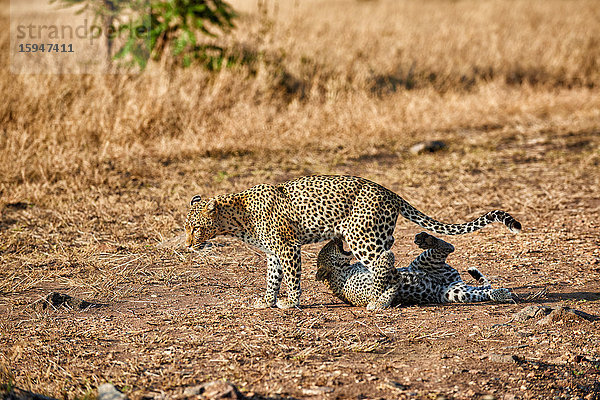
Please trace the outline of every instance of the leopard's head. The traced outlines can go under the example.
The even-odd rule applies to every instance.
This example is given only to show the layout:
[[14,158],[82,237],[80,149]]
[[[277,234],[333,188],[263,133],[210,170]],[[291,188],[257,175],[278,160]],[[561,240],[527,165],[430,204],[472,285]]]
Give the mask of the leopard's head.
[[317,261],[316,281],[325,281],[330,279],[332,273],[341,268],[350,265],[353,258],[352,253],[344,250],[343,246],[343,242],[341,238],[335,238],[327,243],[318,254]]
[[217,234],[218,211],[215,199],[211,198],[207,200],[203,200],[198,194],[191,199],[190,205],[191,207],[187,216],[185,224],[186,240],[185,242],[186,246],[194,250],[198,250],[204,248],[207,240],[214,238]]

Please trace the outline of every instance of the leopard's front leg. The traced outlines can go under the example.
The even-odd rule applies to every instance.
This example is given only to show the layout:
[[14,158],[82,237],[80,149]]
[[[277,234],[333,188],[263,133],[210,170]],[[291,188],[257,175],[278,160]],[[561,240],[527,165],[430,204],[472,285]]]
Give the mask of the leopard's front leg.
[[380,254],[376,261],[372,264],[371,269],[373,276],[372,298],[367,306],[367,310],[379,310],[389,308],[396,294],[398,289],[397,285],[390,286],[394,268],[395,258],[393,253],[389,249]]
[[386,309],[392,306],[394,302],[398,295],[399,290],[402,282],[396,282],[396,283],[389,285],[384,291],[377,299],[370,302],[367,306],[367,310],[377,310]]
[[254,308],[264,308],[275,307],[277,296],[279,292],[283,276],[282,267],[279,258],[274,254],[267,254],[267,283],[266,292],[263,298],[258,298],[254,304]]

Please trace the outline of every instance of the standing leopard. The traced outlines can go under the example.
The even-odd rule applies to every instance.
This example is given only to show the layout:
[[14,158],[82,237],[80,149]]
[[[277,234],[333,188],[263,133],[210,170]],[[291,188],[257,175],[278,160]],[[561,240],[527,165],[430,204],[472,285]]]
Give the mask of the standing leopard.
[[[265,296],[254,305],[260,308],[276,306],[280,308],[291,308],[299,305],[301,264],[300,250],[302,245],[342,237],[348,244],[353,255],[373,273],[373,290],[368,309],[378,309],[385,306],[380,299],[394,269],[393,263],[381,255],[389,250],[394,242],[393,233],[399,215],[433,232],[450,235],[463,234],[475,231],[493,222],[501,222],[514,232],[519,232],[522,226],[506,212],[497,210],[489,212],[470,222],[459,224],[444,224],[420,212],[398,195],[378,184],[359,177],[321,175],[303,177],[276,185],[261,184],[241,192],[203,199],[197,195],[190,200],[191,207],[185,223],[186,245],[195,250],[203,248],[206,241],[220,235],[234,236],[264,251],[267,256],[267,286]],[[277,299],[283,276],[288,287],[288,300]]]
[[[506,302],[514,301],[509,290],[503,288],[493,289],[486,277],[473,267],[469,268],[468,273],[482,285],[474,287],[463,282],[458,271],[446,263],[447,256],[455,250],[451,244],[424,232],[415,236],[415,243],[424,251],[408,267],[398,268],[393,271],[392,278],[384,291],[384,306],[392,306],[402,304],[412,304],[491,301]],[[361,262],[350,264],[353,253],[345,252],[341,238],[336,238],[325,245],[318,255],[316,279],[325,283],[332,291],[334,295],[349,304],[356,306],[367,306],[370,302],[373,290],[373,275]],[[388,251],[382,254],[393,262],[393,253]]]

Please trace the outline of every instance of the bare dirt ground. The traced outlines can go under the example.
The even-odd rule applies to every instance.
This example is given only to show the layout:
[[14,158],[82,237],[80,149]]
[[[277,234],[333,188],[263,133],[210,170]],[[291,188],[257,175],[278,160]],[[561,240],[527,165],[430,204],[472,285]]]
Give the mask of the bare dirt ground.
[[[596,315],[600,315],[600,204],[599,189],[600,136],[598,130],[520,133],[512,129],[444,133],[449,149],[435,154],[412,155],[406,151],[377,151],[357,157],[343,153],[207,157],[169,163],[106,166],[106,185],[77,193],[58,187],[39,204],[12,201],[1,208],[0,345],[2,380],[20,388],[57,397],[78,398],[92,394],[100,383],[111,382],[132,398],[177,398],[188,387],[202,382],[223,379],[234,383],[248,396],[279,398],[466,398],[600,399],[600,322],[561,319],[541,326],[538,319],[512,321],[513,315],[528,305],[567,306]],[[406,197],[413,204],[429,214],[449,222],[465,221],[491,208],[507,209],[524,224],[523,234],[514,235],[498,224],[471,235],[448,238],[457,249],[448,262],[462,272],[474,264],[498,286],[511,288],[522,299],[515,304],[460,304],[399,307],[379,313],[343,305],[314,280],[316,254],[322,244],[306,246],[303,252],[303,308],[290,310],[255,310],[247,306],[264,288],[265,259],[258,251],[235,240],[220,237],[202,255],[185,251],[180,242],[189,193],[185,182],[193,181],[203,195],[237,191],[261,182],[279,182],[299,175],[325,172],[356,174],[376,180]],[[399,219],[394,248],[398,264],[405,265],[420,252],[411,242],[420,228]],[[42,310],[43,298],[53,290],[107,305],[85,310],[49,307]]]

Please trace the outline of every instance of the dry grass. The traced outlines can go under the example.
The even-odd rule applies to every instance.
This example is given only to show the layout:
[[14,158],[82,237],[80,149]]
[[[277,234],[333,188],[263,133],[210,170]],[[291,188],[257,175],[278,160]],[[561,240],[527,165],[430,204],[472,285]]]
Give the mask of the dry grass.
[[[307,148],[330,151],[336,149],[359,153],[381,146],[395,151],[411,139],[473,128],[534,127],[573,129],[573,121],[587,127],[598,118],[599,101],[595,91],[600,83],[599,9],[594,1],[562,2],[435,2],[398,4],[394,1],[353,2],[310,2],[295,6],[293,2],[268,3],[267,20],[252,13],[242,15],[236,35],[228,41],[233,53],[244,51],[252,56],[247,64],[214,75],[195,67],[182,71],[156,64],[140,76],[84,75],[3,75],[0,86],[5,96],[0,109],[0,119],[3,131],[0,147],[7,156],[0,167],[3,185],[54,182],[77,175],[94,184],[103,180],[100,171],[141,159],[187,159],[198,156],[268,151],[296,152]],[[0,45],[6,52],[10,33],[5,28],[0,37]],[[238,4],[238,8],[254,11],[254,1]],[[2,18],[6,26],[9,18],[5,9]]]
[[[463,399],[488,393],[520,395],[524,384],[532,398],[584,396],[597,386],[598,368],[556,360],[569,352],[598,360],[598,325],[544,329],[535,326],[491,327],[506,321],[520,306],[407,307],[376,315],[336,304],[312,278],[318,245],[304,247],[303,304],[311,306],[301,310],[255,312],[244,307],[264,287],[264,257],[253,248],[223,237],[201,255],[180,249],[181,227],[190,195],[237,191],[262,182],[275,182],[311,173],[347,173],[369,177],[395,190],[424,211],[443,220],[461,221],[492,208],[506,208],[524,223],[524,233],[514,238],[498,227],[451,240],[458,250],[451,261],[461,271],[474,264],[499,285],[513,288],[524,297],[549,289],[534,301],[557,301],[598,314],[600,188],[600,6],[595,1],[301,1],[274,1],[258,11],[254,0],[233,2],[243,13],[234,36],[223,41],[233,56],[245,55],[246,62],[214,74],[197,67],[178,71],[166,63],[151,65],[143,75],[11,75],[4,57],[0,79],[0,236],[0,384],[11,381],[22,388],[66,398],[82,397],[103,381],[113,381],[135,398],[179,395],[194,382],[223,378],[260,394],[302,397],[324,385],[336,389],[328,397],[407,397],[412,392],[424,398],[440,393]],[[39,310],[39,303],[49,291],[59,291],[111,305],[95,311]],[[409,244],[417,228],[399,221],[394,249],[399,263],[411,260],[419,250]],[[484,364],[481,356],[525,343],[532,345],[517,351],[527,362],[516,367]],[[450,145],[446,152],[416,156],[405,149],[422,139],[445,139]],[[2,1],[0,26],[9,27],[8,2]],[[8,29],[0,30],[0,48],[8,52]]]

